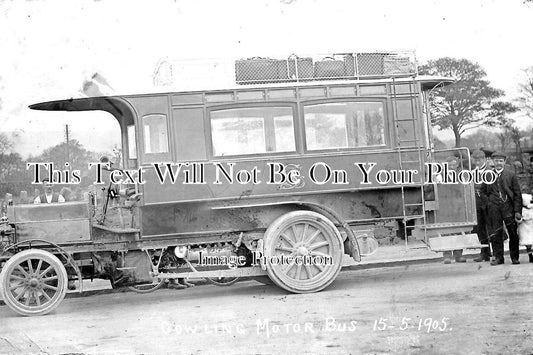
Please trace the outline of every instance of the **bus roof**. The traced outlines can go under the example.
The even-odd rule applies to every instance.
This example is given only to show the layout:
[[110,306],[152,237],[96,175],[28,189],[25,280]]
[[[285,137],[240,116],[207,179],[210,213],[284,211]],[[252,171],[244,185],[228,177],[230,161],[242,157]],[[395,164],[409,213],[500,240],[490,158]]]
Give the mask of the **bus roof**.
[[413,80],[420,83],[422,90],[431,90],[435,88],[452,84],[455,80],[449,77],[429,76],[420,75],[415,77],[407,77],[358,80],[337,80],[301,82],[260,84],[246,85],[239,85],[212,90],[174,91],[176,92],[153,92],[142,94],[119,95],[94,97],[74,98],[43,102],[30,105],[29,108],[34,110],[57,111],[83,111],[100,110],[107,111],[111,113],[120,113],[125,109],[124,105],[128,105],[122,98],[146,96],[171,94],[180,93],[198,93],[206,91],[212,92],[234,90],[248,90],[253,89],[307,87],[330,85],[340,86],[350,84],[374,84],[395,83],[399,84],[412,82]]

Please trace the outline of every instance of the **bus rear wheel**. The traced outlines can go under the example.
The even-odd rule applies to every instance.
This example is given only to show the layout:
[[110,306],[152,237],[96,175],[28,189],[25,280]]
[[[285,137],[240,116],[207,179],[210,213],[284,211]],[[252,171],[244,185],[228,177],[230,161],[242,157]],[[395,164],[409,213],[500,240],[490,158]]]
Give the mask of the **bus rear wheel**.
[[278,218],[268,227],[264,237],[264,251],[267,273],[274,283],[285,290],[295,293],[310,293],[320,291],[332,283],[340,271],[342,264],[342,258],[344,251],[342,238],[338,230],[332,222],[321,214],[310,211],[292,211]]
[[17,313],[25,316],[40,315],[46,314],[52,311],[59,305],[66,295],[68,280],[66,269],[60,260],[55,256],[49,252],[37,249],[29,249],[16,254],[7,261],[2,269],[0,276],[0,292],[4,301],[11,309]]

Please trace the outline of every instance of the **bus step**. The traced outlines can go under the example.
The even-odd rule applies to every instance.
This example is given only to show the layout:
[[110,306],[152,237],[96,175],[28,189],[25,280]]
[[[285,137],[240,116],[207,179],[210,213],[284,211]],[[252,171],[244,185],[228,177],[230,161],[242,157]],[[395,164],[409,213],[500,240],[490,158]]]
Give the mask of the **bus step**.
[[445,251],[460,249],[477,249],[488,246],[480,244],[477,235],[472,233],[473,234],[452,235],[448,236],[434,237],[427,239],[431,250],[438,252]]

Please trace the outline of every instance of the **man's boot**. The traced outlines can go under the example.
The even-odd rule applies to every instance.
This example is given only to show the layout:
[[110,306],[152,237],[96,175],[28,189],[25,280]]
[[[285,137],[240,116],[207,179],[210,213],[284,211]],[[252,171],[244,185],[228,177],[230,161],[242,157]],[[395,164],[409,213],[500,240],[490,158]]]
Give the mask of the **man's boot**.
[[475,262],[490,261],[490,257],[491,257],[489,248],[485,247],[480,249],[482,250],[481,251],[479,257],[474,259]]
[[194,287],[195,285],[189,282],[185,279],[183,278],[179,278],[178,281],[181,285],[183,285],[187,287]]
[[495,259],[491,261],[490,265],[494,266],[495,265],[505,264],[504,263],[504,261],[500,259],[496,258]]
[[526,250],[528,254],[530,264],[531,263],[533,263],[533,256],[532,247],[530,246],[526,246]]
[[486,261],[485,258],[485,256],[483,252],[483,249],[482,249],[479,256],[476,258],[472,260],[475,262],[479,262]]
[[173,289],[186,289],[187,287],[187,286],[180,283],[179,282],[178,280],[174,279],[169,279],[167,285],[168,288]]
[[455,262],[460,263],[465,263],[466,261],[466,259],[462,256],[463,250],[461,249],[459,250],[455,250],[453,251],[453,255],[455,259]]

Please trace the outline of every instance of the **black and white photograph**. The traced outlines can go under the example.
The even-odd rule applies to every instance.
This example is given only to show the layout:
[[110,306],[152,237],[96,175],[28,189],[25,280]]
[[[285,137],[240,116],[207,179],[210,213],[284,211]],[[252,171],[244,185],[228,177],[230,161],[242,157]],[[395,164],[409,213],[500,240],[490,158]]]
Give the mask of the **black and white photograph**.
[[415,354],[532,355],[533,349],[533,94],[532,0],[409,1],[313,0],[133,0],[0,0],[0,354]]

